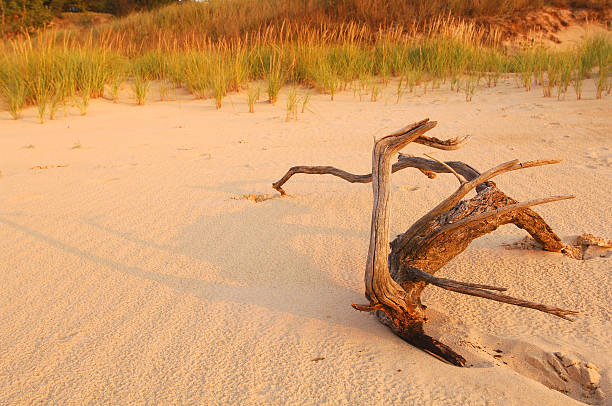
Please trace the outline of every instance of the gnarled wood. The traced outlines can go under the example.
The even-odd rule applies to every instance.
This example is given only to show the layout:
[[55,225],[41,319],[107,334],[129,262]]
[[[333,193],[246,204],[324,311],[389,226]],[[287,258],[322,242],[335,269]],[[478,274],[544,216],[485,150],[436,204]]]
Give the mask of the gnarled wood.
[[[521,163],[517,160],[507,162],[482,173],[461,161],[444,162],[399,154],[398,162],[391,166],[391,156],[411,142],[415,142],[441,149],[457,149],[467,138],[444,141],[422,135],[437,124],[427,119],[403,128],[375,142],[372,157],[372,174],[355,175],[330,166],[301,166],[292,168],[272,186],[284,196],[282,185],[296,173],[320,174],[332,174],[353,183],[372,183],[374,196],[370,240],[365,275],[365,295],[370,303],[366,305],[352,305],[358,310],[372,312],[398,336],[438,358],[458,366],[465,365],[465,359],[449,347],[424,334],[425,308],[420,299],[423,289],[429,284],[452,291],[546,312],[568,320],[578,312],[536,303],[499,293],[507,289],[488,285],[470,283],[435,277],[435,273],[453,258],[465,250],[471,241],[494,230],[501,225],[512,224],[524,229],[546,250],[563,252],[564,246],[559,238],[538,214],[530,210],[530,206],[571,198],[574,196],[560,196],[519,203],[498,190],[491,178],[509,171],[556,163],[560,160],[544,160]],[[406,232],[400,235],[389,245],[390,173],[409,167],[417,168],[432,179],[436,173],[453,173],[460,181],[459,188],[411,226]],[[477,193],[473,199],[461,200],[474,188]]]
[[[333,175],[352,183],[368,183],[372,181],[372,174],[356,175],[331,166],[295,166],[290,168],[282,178],[272,184],[273,188],[278,191],[281,195],[287,195],[282,187],[291,177],[297,174],[317,174],[322,175],[326,174]],[[470,137],[458,137],[443,141],[436,138],[420,135],[413,141],[418,143],[442,150],[452,150],[460,148]],[[410,167],[417,168],[426,171],[445,172],[436,170],[430,168],[429,160],[420,161],[407,160],[399,161],[392,165],[392,173]],[[462,162],[447,163],[463,176],[472,178],[474,174],[478,175],[477,171]],[[396,132],[400,134],[403,129]]]

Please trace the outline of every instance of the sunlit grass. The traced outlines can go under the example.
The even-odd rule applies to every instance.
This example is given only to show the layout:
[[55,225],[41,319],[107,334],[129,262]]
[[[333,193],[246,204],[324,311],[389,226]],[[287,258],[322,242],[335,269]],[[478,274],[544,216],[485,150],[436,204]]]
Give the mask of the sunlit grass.
[[216,109],[220,109],[222,105],[222,100],[227,93],[230,80],[230,75],[227,61],[222,54],[219,54],[214,56],[209,63],[210,65],[208,75],[208,87],[214,98]]
[[160,101],[165,101],[170,100],[170,94],[174,89],[173,82],[169,79],[164,78],[160,81],[159,86]]
[[275,104],[277,100],[280,90],[285,83],[288,77],[291,72],[290,69],[293,65],[284,68],[282,59],[283,55],[280,51],[276,49],[267,55],[267,61],[262,63],[265,67],[265,77],[267,84],[267,93],[271,104]]
[[11,68],[2,71],[2,77],[0,77],[0,94],[5,100],[11,117],[16,120],[21,118],[23,109],[26,103],[27,89],[26,90],[27,85],[25,81],[18,72]]
[[247,95],[247,99],[248,103],[249,113],[254,113],[254,107],[255,103],[259,100],[261,89],[259,85],[250,85],[252,86],[248,86],[246,91]]
[[[25,106],[36,106],[41,122],[48,115],[52,120],[60,108],[71,102],[85,115],[91,99],[103,97],[106,88],[111,100],[118,101],[121,84],[130,81],[139,104],[144,104],[151,81],[159,81],[160,99],[167,100],[174,89],[184,86],[195,98],[214,98],[216,107],[220,109],[227,92],[246,92],[250,112],[259,96],[259,89],[248,83],[261,83],[271,103],[275,103],[282,86],[314,88],[335,98],[337,93],[350,87],[360,100],[379,101],[392,78],[399,80],[393,94],[398,104],[406,94],[426,93],[444,86],[465,94],[466,102],[477,96],[480,86],[495,87],[501,76],[512,74],[527,91],[540,86],[543,96],[563,99],[572,85],[578,99],[583,98],[583,82],[587,79],[595,81],[596,98],[603,98],[612,89],[612,39],[605,35],[592,36],[570,50],[558,51],[536,45],[520,49],[505,48],[494,32],[485,32],[473,24],[451,19],[437,19],[417,32],[411,27],[395,26],[374,31],[370,24],[274,25],[252,28],[243,36],[232,35],[234,23],[239,31],[246,29],[241,21],[228,21],[225,36],[204,41],[194,36],[164,36],[173,21],[189,22],[203,30],[194,13],[207,9],[187,3],[181,8],[171,7],[152,13],[138,14],[80,36],[70,32],[47,32],[35,37],[0,43],[0,93],[11,116],[18,120]],[[146,38],[131,30],[138,20]],[[209,2],[219,13],[227,11],[221,3]]]
[[150,81],[146,76],[139,72],[136,77],[132,86],[132,89],[136,98],[138,105],[146,105],[147,95],[150,89]]
[[78,109],[81,115],[84,116],[87,114],[87,110],[89,106],[91,97],[91,87],[87,84],[72,96],[73,98],[73,103]]
[[292,87],[289,92],[288,95],[286,109],[286,117],[285,121],[288,122],[293,119],[296,120],[298,119],[298,102],[299,104],[297,92],[296,87]]

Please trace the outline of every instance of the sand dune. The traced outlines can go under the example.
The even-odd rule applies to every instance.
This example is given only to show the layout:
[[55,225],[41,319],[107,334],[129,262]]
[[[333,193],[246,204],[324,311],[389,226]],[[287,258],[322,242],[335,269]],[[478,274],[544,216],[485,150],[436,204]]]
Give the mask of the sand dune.
[[[346,91],[329,102],[329,96],[315,95],[298,121],[285,122],[284,96],[275,106],[258,102],[255,114],[247,114],[246,95],[232,95],[218,112],[211,100],[154,102],[140,108],[127,98],[119,104],[95,100],[85,118],[70,110],[67,116],[40,126],[32,108],[21,121],[12,121],[4,111],[0,120],[0,404],[278,404],[533,405],[612,404],[611,257],[595,257],[584,262],[532,249],[506,249],[526,236],[522,230],[507,226],[477,241],[440,272],[440,276],[509,287],[509,294],[582,312],[574,324],[545,314],[428,287],[425,298],[432,315],[428,331],[463,354],[472,367],[459,369],[443,363],[401,341],[372,316],[354,311],[349,304],[364,302],[362,281],[368,245],[372,191],[370,185],[350,184],[333,177],[297,175],[284,186],[291,197],[267,199],[257,203],[243,195],[275,195],[270,185],[295,164],[332,165],[357,173],[370,172],[372,139],[427,116],[440,122],[430,135],[443,138],[471,133],[472,139],[462,150],[443,152],[412,144],[403,152],[419,155],[426,151],[441,159],[459,159],[481,170],[512,159],[564,158],[561,164],[509,173],[496,180],[502,191],[519,200],[574,193],[578,198],[535,208],[567,243],[583,232],[612,238],[611,198],[612,180],[612,97],[596,100],[591,82],[585,84],[584,101],[542,98],[539,88],[527,93],[508,79],[493,89],[478,89],[473,102],[465,103],[463,95],[443,90],[406,97],[397,105],[390,86],[382,102],[361,102]],[[430,180],[417,171],[405,170],[393,176],[392,237],[404,229],[458,186],[451,175]]]

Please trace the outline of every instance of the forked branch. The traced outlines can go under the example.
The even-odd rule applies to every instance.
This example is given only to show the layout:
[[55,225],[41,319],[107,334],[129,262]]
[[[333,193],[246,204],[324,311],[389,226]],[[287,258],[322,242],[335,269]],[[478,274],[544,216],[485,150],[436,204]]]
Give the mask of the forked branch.
[[494,177],[510,171],[538,166],[558,163],[561,160],[555,159],[553,160],[545,160],[531,161],[522,163],[517,160],[507,162],[490,169],[489,170],[466,182],[462,183],[456,191],[444,200],[413,224],[410,228],[404,235],[404,241],[408,241],[418,235],[423,234],[440,215],[447,212],[472,190],[483,183],[488,181]]
[[[273,188],[283,196],[287,194],[282,187],[292,176],[302,173],[305,174],[332,175],[338,177],[351,183],[370,183],[372,180],[372,173],[360,175],[351,173],[331,166],[295,166],[290,168],[282,178],[272,184]],[[460,148],[471,137],[467,136],[452,138],[448,140],[442,140],[432,137],[427,137],[420,135],[415,140],[415,142],[435,148],[445,150],[452,150]],[[430,164],[431,161],[425,159],[421,160],[411,160],[399,161],[392,165],[391,173],[394,173],[400,170],[411,167],[420,169],[426,171],[444,172],[444,170],[438,170],[436,166]],[[460,162],[446,162],[460,174],[466,178],[471,179],[479,173],[467,165]],[[401,134],[405,128],[396,132],[397,134]]]
[[576,198],[572,195],[568,195],[566,196],[556,196],[547,198],[537,199],[525,202],[513,204],[494,210],[486,211],[483,213],[466,217],[453,223],[450,223],[438,228],[427,240],[431,240],[439,235],[473,224],[492,218],[500,217],[508,213],[518,211],[528,207],[564,200]]

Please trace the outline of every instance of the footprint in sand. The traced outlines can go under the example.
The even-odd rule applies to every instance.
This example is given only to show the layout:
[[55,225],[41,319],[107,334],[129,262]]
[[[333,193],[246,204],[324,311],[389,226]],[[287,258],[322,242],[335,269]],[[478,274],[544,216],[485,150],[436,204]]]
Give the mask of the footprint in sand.
[[452,320],[430,308],[429,314],[430,318],[427,328],[427,333],[437,337],[443,337],[446,344],[456,349],[467,359],[469,368],[510,368],[515,372],[527,378],[535,381],[549,388],[560,392],[571,398],[588,404],[599,405],[606,401],[607,395],[600,386],[602,377],[597,366],[578,355],[564,349],[547,350],[537,345],[526,341],[490,335],[471,327],[458,320]]
[[548,358],[549,365],[552,366],[556,373],[562,381],[567,382],[572,381],[579,384],[584,391],[583,395],[591,398],[600,400],[603,399],[603,393],[599,387],[601,376],[596,365],[591,363],[582,361],[578,358],[561,352],[555,352],[553,358],[549,353]]
[[587,151],[584,154],[585,157],[591,165],[587,166],[595,167],[593,169],[598,166],[608,167],[612,167],[612,153],[608,152],[608,148],[604,148],[600,149]]
[[604,393],[599,386],[601,379],[598,367],[592,363],[583,360],[577,356],[566,352],[548,352],[535,345],[520,341],[509,340],[502,344],[500,350],[503,355],[498,358],[516,372],[528,378],[535,380],[548,387],[558,391],[572,398],[588,404],[598,405],[602,403],[605,397]]

